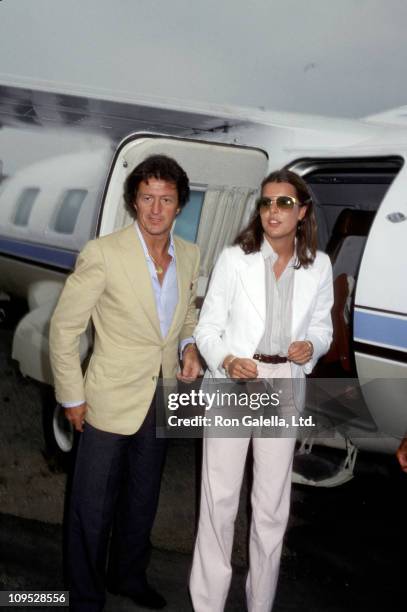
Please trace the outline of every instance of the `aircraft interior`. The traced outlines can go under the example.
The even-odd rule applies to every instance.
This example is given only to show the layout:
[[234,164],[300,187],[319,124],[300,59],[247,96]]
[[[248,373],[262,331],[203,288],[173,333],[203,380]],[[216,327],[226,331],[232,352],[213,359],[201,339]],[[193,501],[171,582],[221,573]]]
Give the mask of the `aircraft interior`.
[[367,238],[376,213],[388,189],[404,163],[400,157],[393,157],[357,159],[328,159],[300,160],[290,167],[302,174],[313,193],[318,227],[318,247],[330,256],[333,268],[335,302],[332,313],[334,325],[334,337],[330,350],[314,371],[313,376],[339,376],[350,377],[357,376],[352,347],[353,329],[353,308],[358,272]]

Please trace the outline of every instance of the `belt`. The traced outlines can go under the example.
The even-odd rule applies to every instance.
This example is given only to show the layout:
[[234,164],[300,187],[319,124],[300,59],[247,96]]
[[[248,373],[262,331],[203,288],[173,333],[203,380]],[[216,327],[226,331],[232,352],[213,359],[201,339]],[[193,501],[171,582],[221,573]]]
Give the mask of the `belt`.
[[269,364],[280,364],[288,362],[288,361],[287,357],[279,356],[280,355],[275,355],[257,354],[257,353],[253,355],[253,359],[257,360],[257,361]]

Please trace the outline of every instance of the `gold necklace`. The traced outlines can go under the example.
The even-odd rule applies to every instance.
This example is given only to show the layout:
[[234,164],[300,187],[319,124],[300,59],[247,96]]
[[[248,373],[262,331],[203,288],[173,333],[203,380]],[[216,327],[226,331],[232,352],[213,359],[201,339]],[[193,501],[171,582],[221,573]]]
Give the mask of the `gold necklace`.
[[157,263],[155,259],[151,254],[148,250],[148,252],[154,264],[155,268],[157,274],[163,274],[164,270],[162,266],[158,264]]
[[[155,267],[156,273],[161,275],[162,274],[164,273],[164,269],[162,265],[158,264],[154,257],[152,255],[147,246],[147,250],[153,262]],[[169,239],[167,242],[167,244],[165,250],[165,252],[168,252],[169,243]]]

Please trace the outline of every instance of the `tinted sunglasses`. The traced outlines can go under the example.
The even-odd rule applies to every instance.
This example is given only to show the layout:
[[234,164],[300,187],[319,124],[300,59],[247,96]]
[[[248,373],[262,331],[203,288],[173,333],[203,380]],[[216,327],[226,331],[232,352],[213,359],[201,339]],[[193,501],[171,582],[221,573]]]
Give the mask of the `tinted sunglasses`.
[[256,203],[257,209],[266,209],[271,208],[273,201],[275,202],[278,209],[283,210],[289,210],[293,208],[296,203],[300,208],[303,204],[300,203],[299,200],[292,196],[279,195],[275,197],[271,198],[263,196],[257,199]]

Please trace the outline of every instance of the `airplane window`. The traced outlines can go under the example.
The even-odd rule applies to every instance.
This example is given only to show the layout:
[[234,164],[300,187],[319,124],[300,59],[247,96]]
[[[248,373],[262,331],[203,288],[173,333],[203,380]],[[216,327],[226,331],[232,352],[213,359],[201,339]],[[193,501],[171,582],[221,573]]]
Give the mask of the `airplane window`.
[[15,225],[23,227],[28,225],[29,219],[35,200],[38,195],[40,190],[37,188],[28,188],[23,190],[18,199],[15,211],[13,222]]
[[73,189],[65,192],[57,216],[56,216],[53,229],[58,233],[69,234],[73,233],[80,210],[82,204],[88,192],[82,189]]
[[177,217],[174,232],[174,234],[184,239],[192,242],[196,241],[201,213],[203,203],[205,194],[203,191],[191,191],[190,198],[186,205],[182,210]]

